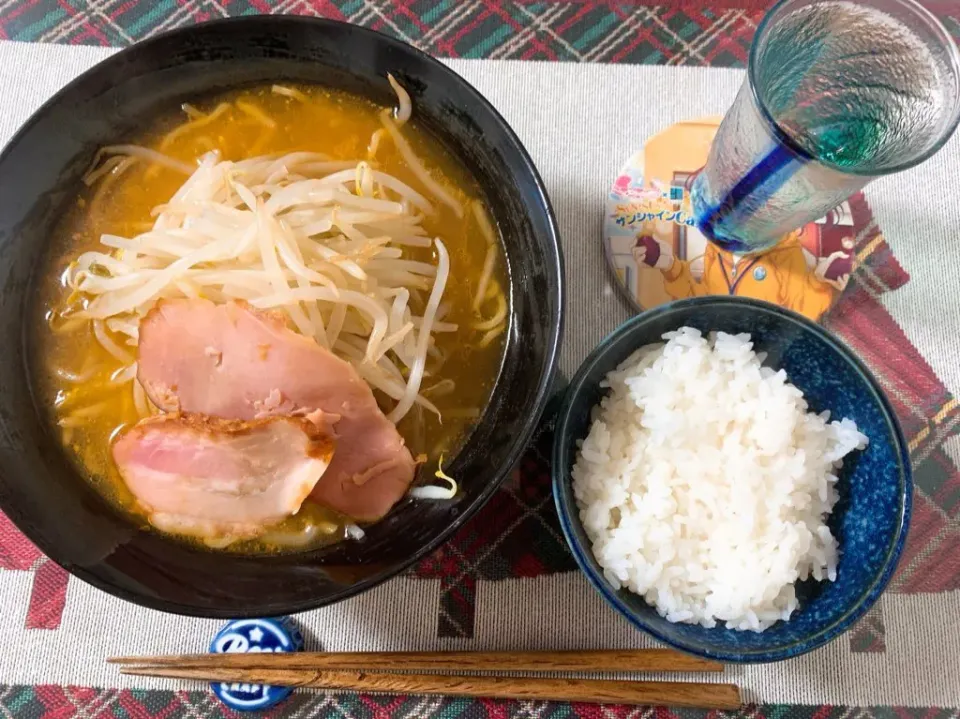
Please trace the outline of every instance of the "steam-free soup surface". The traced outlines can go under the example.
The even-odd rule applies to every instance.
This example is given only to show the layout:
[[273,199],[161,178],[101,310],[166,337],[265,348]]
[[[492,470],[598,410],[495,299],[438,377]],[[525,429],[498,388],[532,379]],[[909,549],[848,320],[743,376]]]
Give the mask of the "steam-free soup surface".
[[[172,111],[140,135],[121,139],[194,165],[199,157],[215,149],[225,161],[296,151],[319,151],[334,161],[368,161],[373,167],[395,176],[429,198],[436,210],[422,221],[428,233],[442,239],[450,255],[450,278],[443,296],[444,323],[457,325],[456,331],[438,332],[421,391],[441,411],[440,419],[417,404],[397,426],[413,454],[426,457],[417,477],[432,479],[442,455],[453,456],[485,406],[501,362],[506,320],[491,322],[506,304],[503,253],[490,251],[490,229],[477,184],[432,136],[417,126],[416,115],[403,128],[403,134],[434,180],[466,209],[462,216],[430,194],[384,132],[378,114],[384,107],[348,94],[314,87],[284,85],[281,91],[268,85],[201,100]],[[83,475],[108,499],[146,524],[142,510],[127,489],[111,458],[111,442],[142,418],[134,398],[135,382],[118,375],[127,364],[106,350],[96,338],[91,323],[70,317],[89,300],[64,284],[69,265],[84,251],[105,251],[99,240],[104,233],[130,238],[151,229],[154,209],[168,201],[185,179],[177,171],[140,159],[113,168],[79,193],[52,239],[52,263],[43,277],[37,385],[66,450]],[[266,551],[321,544],[342,539],[351,520],[308,500],[297,514],[260,539],[230,544],[234,550]],[[493,279],[479,304],[474,301],[483,267],[495,255]],[[430,262],[434,248],[404,248],[404,258]],[[105,340],[136,356],[122,334],[108,332]]]

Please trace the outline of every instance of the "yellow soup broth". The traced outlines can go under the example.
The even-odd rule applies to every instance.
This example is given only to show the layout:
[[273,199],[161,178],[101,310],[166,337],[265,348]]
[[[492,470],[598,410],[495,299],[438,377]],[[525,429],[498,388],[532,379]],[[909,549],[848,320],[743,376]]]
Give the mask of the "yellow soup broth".
[[[473,303],[489,246],[490,227],[484,213],[469,210],[482,198],[478,185],[438,142],[417,126],[415,106],[412,120],[402,127],[403,134],[434,180],[467,208],[461,217],[434,197],[404,161],[387,133],[381,131],[371,147],[371,140],[382,126],[378,115],[384,108],[360,97],[310,86],[288,86],[285,95],[268,86],[235,91],[173,112],[139,135],[123,139],[193,165],[201,155],[215,149],[225,161],[297,151],[322,152],[333,161],[367,161],[430,198],[436,211],[422,221],[429,234],[443,239],[450,256],[450,277],[443,296],[444,323],[455,323],[459,330],[434,334],[439,355],[430,357],[420,391],[442,412],[442,421],[417,405],[398,425],[413,455],[427,456],[418,476],[432,479],[441,455],[452,456],[483,410],[500,367],[506,326],[504,321],[491,332],[489,319],[502,311],[507,298],[503,253],[497,249],[493,280],[478,310]],[[60,223],[52,241],[52,261],[42,286],[39,391],[68,453],[83,475],[106,497],[146,526],[147,519],[121,478],[110,455],[113,438],[140,419],[134,397],[136,383],[118,374],[126,364],[101,347],[90,321],[71,317],[71,313],[84,306],[85,297],[67,287],[63,278],[71,262],[84,251],[110,252],[99,243],[103,233],[130,238],[152,227],[152,209],[168,201],[185,179],[179,172],[142,159],[124,160],[83,190]],[[229,545],[232,551],[277,551],[292,546],[314,546],[342,539],[349,519],[308,500],[297,515],[284,521],[267,539],[249,540]],[[435,250],[403,247],[404,258],[429,262]],[[135,359],[137,348],[125,343],[126,337],[107,331],[107,339]],[[393,404],[377,394],[385,410]]]

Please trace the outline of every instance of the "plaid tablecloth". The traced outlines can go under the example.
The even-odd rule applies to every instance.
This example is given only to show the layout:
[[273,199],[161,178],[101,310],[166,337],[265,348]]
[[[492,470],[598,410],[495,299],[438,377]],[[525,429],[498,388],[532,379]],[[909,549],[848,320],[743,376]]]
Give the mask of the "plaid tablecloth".
[[[544,175],[561,223],[571,297],[562,367],[570,373],[599,338],[629,314],[608,284],[600,246],[601,201],[621,162],[657,129],[685,117],[724,113],[742,77],[738,70],[661,67],[667,65],[742,67],[757,22],[769,3],[764,0],[670,0],[658,6],[632,2],[486,2],[242,0],[9,0],[0,3],[0,38],[19,42],[0,42],[0,143],[50,92],[110,51],[73,45],[122,46],[169,28],[226,15],[278,12],[319,14],[373,27],[445,58],[484,58],[477,61],[451,60],[451,65],[489,97],[517,130]],[[960,142],[955,138],[936,159],[906,174],[876,182],[853,206],[861,268],[841,302],[825,321],[872,366],[894,401],[910,441],[917,491],[912,531],[897,576],[875,609],[848,634],[809,656],[772,666],[729,669],[724,677],[747,687],[749,716],[836,717],[863,714],[935,717],[960,715],[960,413],[954,396],[960,388],[960,279],[955,258],[960,217]],[[607,609],[579,574],[558,530],[543,447],[532,447],[511,481],[452,541],[409,573],[359,598],[299,617],[311,643],[330,649],[625,647],[652,644]],[[219,623],[168,616],[124,604],[81,583],[47,560],[0,514],[0,611],[5,641],[0,657],[0,713],[11,716],[168,717],[232,715],[205,688],[170,689],[168,684],[124,681],[101,662],[107,654],[201,650]],[[701,715],[697,712],[523,702],[301,693],[273,711],[277,716],[414,717]],[[960,2],[933,0],[927,3],[960,37]],[[534,84],[543,89],[534,98],[522,90]]]

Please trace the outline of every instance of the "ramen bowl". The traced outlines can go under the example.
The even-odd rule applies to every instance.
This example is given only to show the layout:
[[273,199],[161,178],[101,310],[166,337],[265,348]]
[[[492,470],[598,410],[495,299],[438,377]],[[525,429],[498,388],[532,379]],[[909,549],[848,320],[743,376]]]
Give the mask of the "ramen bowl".
[[[855,623],[878,599],[896,568],[908,532],[912,494],[911,468],[906,443],[893,408],[874,377],[853,352],[825,329],[806,318],[775,305],[742,297],[710,296],[677,301],[637,315],[619,327],[590,354],[571,381],[558,417],[552,457],[553,487],[563,532],[581,570],[608,604],[635,627],[680,650],[724,662],[755,663],[786,659],[815,649],[836,638]],[[689,326],[705,333],[750,334],[755,351],[765,354],[763,365],[786,372],[787,380],[802,391],[811,411],[829,411],[832,419],[851,418],[869,439],[868,447],[845,458],[836,486],[839,498],[826,523],[839,545],[836,581],[799,581],[796,586],[799,607],[787,621],[778,621],[761,632],[730,630],[721,622],[711,629],[698,624],[670,622],[638,594],[613,587],[593,553],[573,491],[571,472],[578,452],[578,441],[588,436],[592,410],[606,393],[599,383],[638,348],[660,342],[663,334]]]
[[[6,349],[0,367],[0,507],[43,552],[78,577],[121,598],[164,611],[211,617],[269,616],[308,610],[355,595],[397,574],[433,550],[486,502],[519,458],[547,401],[561,333],[562,309],[562,260],[555,221],[542,182],[522,145],[494,108],[459,76],[414,48],[371,31],[333,21],[288,17],[261,17],[212,22],[158,36],[114,55],[77,78],[39,109],[0,154],[0,249],[0,336]],[[460,479],[460,490],[452,500],[401,500],[384,519],[365,528],[365,537],[313,550],[270,555],[210,550],[155,533],[117,510],[84,479],[69,460],[38,397],[34,381],[37,289],[56,220],[77,196],[81,177],[99,147],[113,143],[186,99],[259,83],[307,83],[343,90],[390,107],[395,99],[386,75],[391,72],[410,93],[419,123],[475,177],[503,239],[508,278],[509,320],[504,355],[490,399],[457,455],[447,460],[446,471]]]

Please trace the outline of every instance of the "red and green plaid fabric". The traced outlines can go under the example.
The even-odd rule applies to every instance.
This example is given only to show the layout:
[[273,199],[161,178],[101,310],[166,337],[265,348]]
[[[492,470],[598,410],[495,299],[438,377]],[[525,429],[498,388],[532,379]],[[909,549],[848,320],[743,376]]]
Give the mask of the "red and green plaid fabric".
[[[394,36],[440,57],[724,66],[743,66],[755,27],[771,3],[764,0],[671,0],[658,4],[588,0],[573,2],[374,0],[91,0],[0,0],[0,40],[122,46],[165,30],[219,17],[274,12],[317,15],[357,23]],[[917,490],[912,533],[890,592],[925,593],[960,590],[960,473],[942,443],[959,430],[960,406],[879,301],[880,294],[904,285],[910,279],[894,258],[861,196],[852,201],[861,267],[846,294],[824,322],[870,364],[894,402],[911,445]],[[441,549],[410,572],[415,577],[440,580],[442,591],[438,615],[438,636],[467,638],[473,636],[476,582],[576,571],[560,531],[550,491],[548,431],[529,452],[511,479],[478,516]],[[703,716],[703,712],[547,703],[298,693],[271,715],[362,718],[427,717],[680,717]],[[26,686],[0,686],[0,715],[12,716],[168,718],[235,715],[207,692],[97,689],[46,685]],[[34,547],[0,514],[0,571],[33,572],[26,626],[34,631],[55,631],[61,622],[70,577]],[[747,704],[737,715],[768,718],[837,719],[864,714],[912,719],[960,716],[956,710]],[[856,652],[886,652],[882,610],[874,609],[844,640]],[[930,0],[926,3],[960,39],[960,1]]]
[[[20,41],[123,46],[165,30],[221,17],[269,13],[316,15],[350,22],[376,29],[441,57],[625,63],[743,66],[755,27],[771,3],[767,0],[666,0],[662,3],[599,0],[530,2],[509,0],[94,0],[10,0],[0,3],[0,38]],[[938,14],[954,35],[960,38],[960,4],[954,0],[927,0],[925,4]]]
[[[240,719],[245,716],[274,719],[293,717],[305,719],[503,719],[509,717],[528,717],[532,719],[703,719],[707,713],[694,709],[641,708],[618,705],[571,704],[528,701],[498,701],[443,697],[396,697],[349,694],[295,694],[272,710],[245,714],[228,709],[209,692],[198,691],[132,690],[108,690],[50,685],[23,686],[5,686],[0,694],[0,710],[5,716],[26,717],[121,719]],[[748,704],[736,712],[711,712],[708,719],[858,719],[863,716],[881,719],[956,719],[960,714],[955,710],[885,707],[814,706],[775,704],[762,705]]]
[[[274,719],[293,717],[308,719],[503,719],[509,717],[528,717],[532,719],[702,719],[706,713],[695,709],[642,708],[613,705],[571,704],[527,701],[497,701],[442,697],[395,697],[351,694],[296,694],[272,710],[245,714],[230,710],[217,700],[210,691],[107,690],[49,685],[4,687],[0,695],[0,710],[5,716],[24,717],[128,719],[239,719],[245,716]],[[708,719],[858,719],[863,716],[881,719],[956,719],[960,714],[955,710],[885,707],[814,706],[777,704],[759,705],[747,704],[736,712],[711,712]]]

